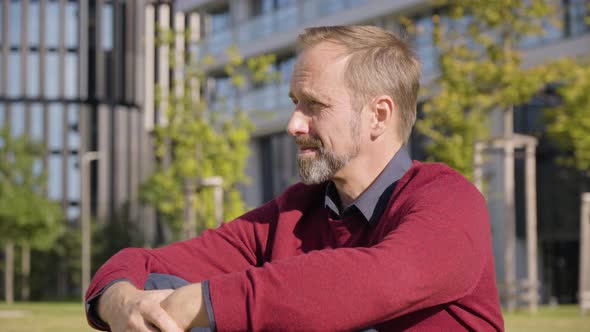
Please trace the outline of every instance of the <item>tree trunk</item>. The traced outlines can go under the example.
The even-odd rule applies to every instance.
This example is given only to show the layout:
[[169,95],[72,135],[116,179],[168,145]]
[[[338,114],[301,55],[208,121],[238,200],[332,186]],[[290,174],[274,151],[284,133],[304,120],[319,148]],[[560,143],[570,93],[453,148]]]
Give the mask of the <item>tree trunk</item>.
[[21,286],[21,301],[29,301],[30,297],[30,282],[31,260],[31,250],[29,244],[23,244],[22,249],[21,247],[22,252],[21,263],[22,263],[21,268],[21,274],[22,272],[21,281],[22,279]]
[[10,305],[14,303],[14,242],[8,242],[5,246],[6,265],[5,268],[5,299],[6,303]]

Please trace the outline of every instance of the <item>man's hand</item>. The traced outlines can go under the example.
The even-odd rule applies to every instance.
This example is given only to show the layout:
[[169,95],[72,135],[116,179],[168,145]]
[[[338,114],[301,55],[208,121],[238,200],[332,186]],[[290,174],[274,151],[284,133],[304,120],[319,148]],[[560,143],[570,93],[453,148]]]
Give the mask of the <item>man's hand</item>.
[[107,289],[100,297],[98,305],[98,313],[101,319],[109,324],[111,331],[116,332],[130,331],[145,332],[149,331],[154,332],[158,331],[165,332],[181,332],[183,331],[161,306],[160,303],[174,291],[172,290],[155,290],[145,291],[136,289],[133,285],[126,281],[122,281],[114,284]]
[[170,316],[177,323],[179,327],[185,330],[198,326],[203,327],[209,326],[209,321],[207,312],[202,293],[202,287],[200,283],[196,283],[181,287],[175,290],[161,303],[162,308],[167,311]]

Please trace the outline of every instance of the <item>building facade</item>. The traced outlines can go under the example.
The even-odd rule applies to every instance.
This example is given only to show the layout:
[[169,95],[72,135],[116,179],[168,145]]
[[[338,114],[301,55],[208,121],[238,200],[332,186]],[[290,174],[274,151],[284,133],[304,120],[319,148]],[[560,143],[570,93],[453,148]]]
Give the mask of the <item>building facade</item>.
[[[400,16],[410,18],[420,31],[412,40],[415,48],[424,65],[423,85],[431,84],[437,74],[437,52],[434,44],[432,15],[437,12],[427,1],[385,0],[176,0],[176,11],[199,17],[198,45],[194,51],[199,56],[210,54],[219,60],[219,68],[224,63],[224,50],[235,44],[243,56],[248,57],[269,53],[277,54],[277,63],[273,69],[281,75],[279,81],[264,85],[252,84],[250,89],[237,95],[232,89],[228,78],[215,65],[210,71],[206,87],[211,93],[224,96],[232,106],[248,110],[257,127],[251,142],[251,155],[247,170],[253,183],[244,188],[244,197],[248,205],[254,207],[272,198],[297,180],[295,143],[284,131],[293,107],[288,98],[288,83],[296,56],[295,41],[298,34],[307,26],[361,24],[376,25],[397,33],[405,33],[400,24]],[[537,152],[537,195],[538,205],[541,294],[543,301],[575,302],[577,294],[579,199],[576,185],[588,179],[559,167],[555,161],[559,151],[546,140],[541,139]],[[530,66],[563,56],[577,56],[590,54],[590,28],[583,18],[588,14],[585,0],[558,0],[560,21],[558,25],[547,24],[543,36],[526,38],[521,45],[524,51],[524,66]],[[503,172],[501,167],[493,167],[499,162],[493,160],[488,198],[491,215],[498,280],[503,280],[503,266],[501,261],[504,245],[502,234],[503,202],[501,197]],[[515,110],[514,132],[535,135],[543,132],[541,110],[553,101],[551,95],[542,95]],[[517,160],[515,165],[516,183],[516,196],[517,269],[520,277],[525,274],[524,241],[523,162]],[[423,139],[414,134],[408,146],[414,159],[424,159]],[[493,133],[502,133],[502,127],[494,126]],[[560,202],[559,208],[552,202]]]
[[[46,171],[48,176],[46,196],[62,205],[69,228],[78,229],[83,208],[89,209],[93,222],[103,224],[124,218],[136,225],[136,243],[151,246],[158,242],[159,230],[156,216],[150,209],[140,206],[138,198],[139,185],[152,170],[155,160],[150,135],[159,114],[154,108],[154,86],[168,79],[169,74],[157,65],[158,59],[164,57],[155,41],[160,27],[170,29],[171,1],[126,0],[1,0],[0,5],[0,127],[7,127],[13,136],[25,135],[45,146],[45,153],[35,168],[36,172]],[[46,292],[59,296],[77,295],[75,273],[63,260],[58,261],[57,276],[47,275],[44,279],[55,279],[57,286]],[[88,179],[81,178],[82,167],[88,167]],[[97,161],[87,158],[90,152],[97,152]]]

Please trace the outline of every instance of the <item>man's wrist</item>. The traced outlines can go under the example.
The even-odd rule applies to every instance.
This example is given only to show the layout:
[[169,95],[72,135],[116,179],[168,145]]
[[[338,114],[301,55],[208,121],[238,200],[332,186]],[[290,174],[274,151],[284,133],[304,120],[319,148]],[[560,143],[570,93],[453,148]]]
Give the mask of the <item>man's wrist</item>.
[[111,315],[113,310],[118,310],[124,303],[127,296],[131,293],[137,291],[136,287],[127,281],[123,280],[112,285],[102,294],[98,300],[97,307],[97,313],[100,319],[106,323],[110,324]]

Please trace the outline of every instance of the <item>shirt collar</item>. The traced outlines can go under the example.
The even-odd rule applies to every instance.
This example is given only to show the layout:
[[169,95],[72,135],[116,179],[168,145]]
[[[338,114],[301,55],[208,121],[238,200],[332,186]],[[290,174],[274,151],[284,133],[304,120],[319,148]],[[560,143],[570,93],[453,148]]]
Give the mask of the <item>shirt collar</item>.
[[339,217],[345,216],[355,210],[358,210],[370,224],[375,225],[378,221],[383,213],[395,186],[395,183],[412,167],[412,161],[405,147],[401,147],[380,174],[366,190],[348,207],[341,211],[341,204],[339,195],[333,182],[329,182],[326,188],[325,201],[325,205],[331,212]]

